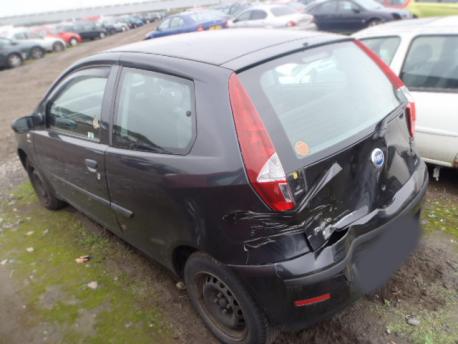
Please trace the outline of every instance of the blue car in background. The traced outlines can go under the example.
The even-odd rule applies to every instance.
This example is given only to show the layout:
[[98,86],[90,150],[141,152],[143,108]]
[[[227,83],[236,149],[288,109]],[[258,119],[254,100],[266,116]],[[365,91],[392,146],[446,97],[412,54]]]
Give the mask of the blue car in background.
[[165,18],[156,30],[149,33],[145,36],[145,39],[149,39],[172,35],[199,31],[223,29],[227,27],[229,17],[220,11],[212,10],[207,11],[185,12]]

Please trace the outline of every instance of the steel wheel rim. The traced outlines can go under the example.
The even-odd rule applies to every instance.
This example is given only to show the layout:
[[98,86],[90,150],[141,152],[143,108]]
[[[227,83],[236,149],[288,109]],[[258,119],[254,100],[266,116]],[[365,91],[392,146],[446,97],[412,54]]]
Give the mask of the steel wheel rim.
[[40,49],[36,48],[35,47],[32,51],[32,57],[36,59],[39,58],[43,57],[42,56],[42,53]]
[[196,273],[195,280],[197,285],[199,306],[202,310],[208,320],[226,336],[236,341],[241,341],[247,336],[248,332],[243,311],[238,300],[228,286],[213,274],[206,272]]
[[78,42],[77,41],[75,38],[72,38],[70,41],[70,45],[72,46],[76,46]]

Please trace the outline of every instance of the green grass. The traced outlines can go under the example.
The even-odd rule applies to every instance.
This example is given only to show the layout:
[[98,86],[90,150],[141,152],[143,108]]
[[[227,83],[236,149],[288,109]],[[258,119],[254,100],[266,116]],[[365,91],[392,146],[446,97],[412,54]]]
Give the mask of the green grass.
[[[158,309],[144,304],[144,298],[159,298],[152,289],[144,288],[132,288],[121,271],[114,271],[108,267],[109,258],[115,254],[116,245],[103,234],[91,232],[79,221],[75,215],[67,211],[51,212],[44,209],[40,206],[28,182],[15,190],[13,199],[2,204],[0,216],[3,220],[0,227],[4,227],[0,235],[0,260],[7,259],[11,262],[6,265],[13,273],[13,278],[17,285],[26,285],[21,290],[27,308],[37,323],[44,323],[59,327],[65,343],[99,343],[103,342],[120,343],[164,343],[173,342],[173,331]],[[76,264],[75,259],[82,255],[89,255],[94,258],[87,264]],[[93,290],[86,285],[92,281],[98,282],[98,288]],[[26,252],[31,246],[34,252]]]
[[424,206],[423,215],[423,223],[425,231],[430,233],[439,230],[452,235],[458,238],[458,205],[455,199],[451,197],[447,198],[442,198],[432,199],[427,199]]

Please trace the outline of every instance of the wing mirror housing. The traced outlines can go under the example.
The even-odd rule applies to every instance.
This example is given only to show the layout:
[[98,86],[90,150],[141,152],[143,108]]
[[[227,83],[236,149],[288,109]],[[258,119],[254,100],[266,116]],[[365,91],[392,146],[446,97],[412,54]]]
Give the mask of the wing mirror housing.
[[25,133],[44,124],[43,117],[38,114],[33,114],[31,115],[22,117],[14,121],[11,127],[14,132],[19,133]]

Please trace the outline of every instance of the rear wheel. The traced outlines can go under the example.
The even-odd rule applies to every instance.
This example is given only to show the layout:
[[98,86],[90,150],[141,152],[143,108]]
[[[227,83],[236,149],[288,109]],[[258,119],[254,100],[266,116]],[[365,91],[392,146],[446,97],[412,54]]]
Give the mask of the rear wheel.
[[43,49],[39,47],[35,47],[31,49],[31,57],[34,59],[39,59],[44,57],[45,53],[44,49]]
[[70,42],[69,42],[71,46],[75,46],[78,45],[78,41],[77,39],[73,37],[73,38],[70,39]]
[[99,38],[102,39],[106,37],[106,34],[103,32],[102,31],[99,35]]
[[18,54],[10,54],[7,59],[7,63],[9,68],[14,68],[18,67],[22,65],[23,61],[22,57]]
[[53,51],[56,52],[60,52],[64,50],[65,49],[65,45],[61,42],[55,42],[53,45]]
[[199,314],[207,327],[221,342],[230,344],[267,343],[274,339],[265,316],[252,299],[238,279],[229,269],[208,255],[199,252],[193,254],[186,263],[184,274],[188,294],[195,309]]
[[41,204],[46,208],[50,210],[57,210],[63,208],[66,204],[62,201],[57,198],[53,189],[50,184],[46,181],[41,173],[27,162],[26,161],[26,166],[28,175],[34,189]]

